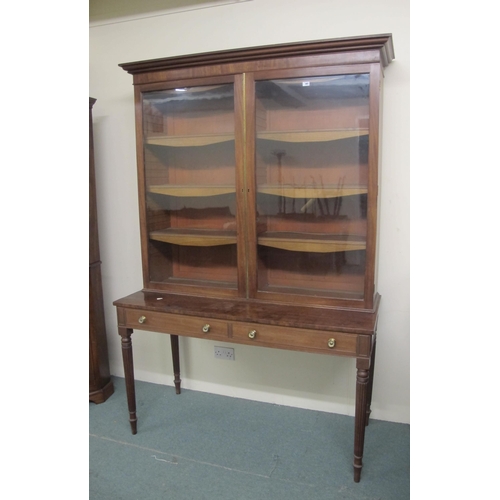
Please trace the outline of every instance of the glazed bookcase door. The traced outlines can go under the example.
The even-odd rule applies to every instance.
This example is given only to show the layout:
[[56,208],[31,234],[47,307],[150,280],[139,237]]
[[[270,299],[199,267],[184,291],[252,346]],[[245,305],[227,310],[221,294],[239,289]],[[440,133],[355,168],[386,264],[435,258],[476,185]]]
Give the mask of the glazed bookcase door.
[[312,299],[364,301],[367,275],[367,213],[369,189],[370,95],[370,73],[366,70],[352,73],[263,79],[255,81],[255,144],[257,279],[257,297],[272,294],[300,295]]
[[238,285],[237,258],[237,215],[236,190],[234,82],[214,85],[200,85],[142,92],[142,124],[145,197],[144,201],[145,233],[143,237],[147,255],[145,273],[146,288],[161,289],[202,287],[227,291],[236,290]]

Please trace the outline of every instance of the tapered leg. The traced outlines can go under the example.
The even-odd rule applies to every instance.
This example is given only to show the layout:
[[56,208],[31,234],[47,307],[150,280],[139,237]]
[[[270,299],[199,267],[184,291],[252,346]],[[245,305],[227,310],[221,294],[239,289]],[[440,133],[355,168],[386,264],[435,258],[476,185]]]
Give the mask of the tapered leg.
[[356,397],[355,412],[355,426],[354,449],[354,481],[359,483],[361,475],[364,442],[366,421],[367,401],[369,380],[370,376],[368,359],[357,359]]
[[179,351],[179,340],[177,335],[170,335],[172,355],[174,375],[174,382],[175,386],[176,394],[181,394],[180,364]]
[[374,335],[371,356],[370,369],[368,387],[367,403],[366,420],[366,427],[369,423],[369,418],[371,413],[371,409],[372,393],[373,388],[374,370],[375,362],[376,342],[376,338]]
[[136,398],[135,400],[135,387],[132,348],[131,335],[134,330],[123,327],[119,327],[119,333],[121,337],[121,343],[125,377],[129,417],[132,433],[133,434],[137,434]]

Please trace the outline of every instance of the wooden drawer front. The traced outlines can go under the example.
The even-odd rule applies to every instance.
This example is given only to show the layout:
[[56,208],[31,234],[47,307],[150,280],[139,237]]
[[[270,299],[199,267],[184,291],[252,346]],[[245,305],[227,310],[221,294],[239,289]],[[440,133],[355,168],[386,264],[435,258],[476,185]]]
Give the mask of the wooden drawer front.
[[[327,354],[355,356],[357,352],[357,341],[358,335],[333,332],[327,332],[312,330],[246,323],[234,323],[232,329],[232,340],[239,343],[269,347],[297,350],[309,352],[321,352]],[[334,347],[329,347],[330,338],[335,340]],[[254,339],[250,338],[249,333],[255,331]]]
[[[143,330],[149,330],[177,335],[222,340],[228,340],[228,334],[227,323],[223,321],[187,316],[137,310],[126,310],[126,326],[131,328]],[[208,331],[203,331],[203,328],[208,325]],[[142,317],[144,318],[142,324],[140,320]]]

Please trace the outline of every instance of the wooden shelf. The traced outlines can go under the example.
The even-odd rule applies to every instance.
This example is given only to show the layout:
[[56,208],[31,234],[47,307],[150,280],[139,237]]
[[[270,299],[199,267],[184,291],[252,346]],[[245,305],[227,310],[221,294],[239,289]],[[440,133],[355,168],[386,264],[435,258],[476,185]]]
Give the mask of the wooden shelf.
[[178,197],[196,197],[215,196],[225,194],[235,193],[235,185],[175,185],[165,184],[167,185],[158,185],[150,186],[148,192],[153,193]]
[[[323,142],[332,141],[368,135],[368,129],[336,129],[334,130],[325,130],[303,131],[299,130],[293,131],[262,131],[257,133],[257,138],[260,139],[297,143],[306,142]],[[187,147],[192,146],[196,147],[209,145],[226,142],[234,141],[234,134],[230,133],[216,134],[186,136],[164,135],[151,135],[146,138],[146,144],[153,145],[175,147]]]
[[234,134],[230,133],[218,134],[198,135],[186,136],[164,135],[149,135],[146,139],[146,144],[153,145],[175,147],[187,147],[192,146],[196,147],[209,145],[226,142],[234,141]]
[[[312,198],[329,198],[342,197],[361,194],[366,194],[369,190],[364,186],[336,186],[307,187],[288,185],[260,185],[258,188],[258,193],[301,199]],[[235,185],[176,185],[164,184],[166,185],[154,185],[149,187],[148,192],[158,194],[180,197],[195,197],[214,196],[235,193]]]
[[257,138],[260,139],[297,143],[304,142],[323,142],[332,141],[369,135],[368,129],[335,129],[333,130],[315,130],[311,131],[307,130],[283,131],[261,131],[257,133]]
[[291,232],[265,232],[258,235],[258,244],[264,246],[293,251],[304,252],[323,253],[358,250],[366,250],[366,242],[364,236],[350,235],[339,235]]
[[163,242],[186,246],[200,246],[205,247],[236,244],[236,231],[228,231],[204,229],[186,229],[170,228],[149,233],[150,239]]
[[[274,285],[263,285],[261,290],[268,292],[292,294],[296,294],[304,296],[311,296],[313,297],[318,295],[318,289],[309,289],[301,287],[285,286]],[[347,290],[340,288],[339,289],[327,290],[321,289],[321,295],[323,296],[333,298],[343,298],[347,297],[351,299],[360,300],[363,296],[363,292],[354,290]],[[363,276],[351,275],[349,277],[350,281],[359,286],[361,290],[363,289]]]
[[289,198],[297,198],[301,199],[310,198],[331,198],[348,196],[360,194],[365,194],[369,191],[366,186],[337,186],[339,185],[330,186],[312,187],[308,186],[304,187],[291,185],[261,185],[257,187],[259,193],[281,196]]

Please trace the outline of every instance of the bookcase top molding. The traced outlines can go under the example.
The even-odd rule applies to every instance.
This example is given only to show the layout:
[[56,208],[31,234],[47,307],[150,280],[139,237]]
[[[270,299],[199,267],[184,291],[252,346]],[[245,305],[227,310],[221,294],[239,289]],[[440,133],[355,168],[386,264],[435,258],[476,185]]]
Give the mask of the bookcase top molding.
[[197,66],[234,63],[286,57],[305,56],[312,56],[335,52],[355,52],[373,50],[378,50],[380,54],[380,62],[384,68],[395,58],[392,34],[373,35],[292,43],[210,52],[139,61],[119,64],[119,66],[130,74],[134,75],[154,71],[161,71],[188,68]]

